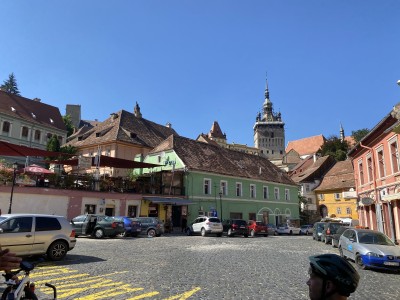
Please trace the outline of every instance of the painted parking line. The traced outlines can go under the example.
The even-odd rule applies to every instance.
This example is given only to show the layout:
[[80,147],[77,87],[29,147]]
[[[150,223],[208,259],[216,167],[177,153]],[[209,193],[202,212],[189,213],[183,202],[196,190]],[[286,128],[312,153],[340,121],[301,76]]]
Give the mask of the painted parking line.
[[[143,287],[137,287],[118,281],[114,281],[109,278],[118,274],[128,273],[130,271],[122,271],[93,276],[87,273],[78,273],[79,271],[66,267],[62,267],[49,265],[38,268],[30,275],[31,279],[35,281],[37,290],[46,295],[52,295],[53,290],[44,286],[46,282],[54,284],[57,289],[57,299],[64,299],[87,300],[104,299],[108,299],[126,294],[127,300],[136,300],[150,298],[160,294],[157,290],[135,295],[136,293],[145,291]],[[192,296],[202,288],[196,287],[191,290],[165,298],[164,300],[186,300]],[[93,290],[93,293],[88,294],[86,293]]]

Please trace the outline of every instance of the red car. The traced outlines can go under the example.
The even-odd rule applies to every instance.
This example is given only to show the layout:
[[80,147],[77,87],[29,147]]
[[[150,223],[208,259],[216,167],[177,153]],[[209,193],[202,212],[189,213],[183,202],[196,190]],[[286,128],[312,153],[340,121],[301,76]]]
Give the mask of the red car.
[[249,219],[248,224],[249,235],[253,237],[257,235],[262,235],[266,237],[268,236],[268,229],[266,225],[260,221],[256,221],[250,220]]

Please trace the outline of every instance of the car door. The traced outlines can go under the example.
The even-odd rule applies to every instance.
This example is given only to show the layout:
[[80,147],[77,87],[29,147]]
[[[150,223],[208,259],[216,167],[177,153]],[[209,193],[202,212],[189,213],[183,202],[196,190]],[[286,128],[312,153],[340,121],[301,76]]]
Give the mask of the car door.
[[61,229],[63,228],[57,218],[53,217],[41,216],[36,216],[34,219],[34,224],[35,230],[34,241],[32,249],[32,254],[36,254],[45,253],[52,242],[56,238],[54,237],[60,238],[62,234]]
[[76,233],[76,235],[85,235],[86,233],[86,228],[88,224],[89,215],[81,215],[76,217],[71,220],[71,224]]
[[340,246],[343,252],[343,253],[346,257],[350,257],[349,248],[352,249],[351,241],[349,239],[352,234],[352,230],[346,230],[342,235],[340,238]]
[[29,216],[22,216],[20,217],[13,217],[6,220],[2,223],[0,225],[1,232],[0,237],[0,244],[3,249],[9,248],[11,253],[12,251],[18,255],[27,255],[31,254],[32,249],[34,241],[33,222],[33,217]]
[[193,232],[196,232],[194,233],[200,232],[201,228],[200,227],[200,223],[202,219],[203,218],[196,218],[193,223],[192,228],[193,228]]

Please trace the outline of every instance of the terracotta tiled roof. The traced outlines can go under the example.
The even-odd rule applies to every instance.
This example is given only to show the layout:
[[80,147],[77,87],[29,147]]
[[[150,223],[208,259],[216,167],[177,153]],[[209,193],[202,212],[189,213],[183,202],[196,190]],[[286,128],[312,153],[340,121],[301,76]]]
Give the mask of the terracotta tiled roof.
[[329,190],[345,189],[354,188],[355,186],[354,173],[352,164],[350,159],[345,161],[341,161],[336,163],[325,175],[319,186],[314,190],[318,191]]
[[326,140],[324,136],[322,135],[316,135],[318,136],[314,136],[301,139],[300,140],[290,141],[289,142],[286,148],[286,153],[293,149],[297,152],[298,152],[300,156],[307,155],[311,155],[317,152],[325,142]]
[[169,150],[174,150],[179,157],[190,170],[202,171],[230,176],[255,179],[291,185],[296,185],[287,174],[271,163],[268,159],[258,156],[228,149],[197,141],[179,136],[170,136],[159,145],[153,149],[150,153],[156,153]]
[[77,147],[96,145],[106,142],[117,141],[144,146],[145,147],[153,148],[170,135],[178,135],[175,130],[142,118],[138,118],[132,113],[122,110],[113,114],[109,118],[90,129],[86,132],[83,130],[78,131],[70,141],[65,145],[71,145]]
[[204,142],[210,144],[212,144],[216,146],[220,146],[219,145],[216,141],[212,140],[206,135],[202,133],[198,136],[197,141]]
[[[327,155],[319,158],[314,162],[313,157],[309,157],[306,162],[302,166],[298,168],[296,173],[291,176],[292,180],[296,182],[307,182],[322,178],[335,163],[335,159],[331,156]],[[301,171],[300,173],[300,169],[304,169]]]
[[66,131],[66,128],[59,110],[57,107],[46,104],[39,101],[33,100],[12,94],[7,93],[3,91],[0,91],[0,112],[3,114],[8,115],[12,118],[18,118],[23,119],[27,121],[51,128],[52,127],[57,129]]

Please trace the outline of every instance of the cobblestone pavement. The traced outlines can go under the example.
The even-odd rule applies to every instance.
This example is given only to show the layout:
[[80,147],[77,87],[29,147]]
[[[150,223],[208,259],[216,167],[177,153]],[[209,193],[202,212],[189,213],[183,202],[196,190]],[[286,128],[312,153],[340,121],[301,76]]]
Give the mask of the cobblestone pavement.
[[[57,286],[59,299],[214,299],[308,299],[307,275],[308,265],[308,256],[323,253],[338,253],[337,249],[319,242],[313,241],[310,236],[275,236],[251,238],[236,237],[232,238],[211,236],[207,237],[176,235],[167,235],[157,238],[122,238],[97,240],[88,238],[79,238],[75,249],[69,253],[64,261],[55,263],[47,263],[35,269],[31,276],[36,282],[38,295],[49,297],[49,291],[43,288],[44,282],[50,282]],[[361,282],[358,291],[349,299],[400,299],[400,274],[364,270],[360,270]]]

